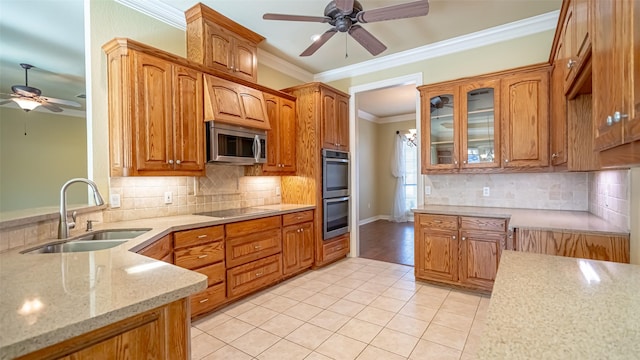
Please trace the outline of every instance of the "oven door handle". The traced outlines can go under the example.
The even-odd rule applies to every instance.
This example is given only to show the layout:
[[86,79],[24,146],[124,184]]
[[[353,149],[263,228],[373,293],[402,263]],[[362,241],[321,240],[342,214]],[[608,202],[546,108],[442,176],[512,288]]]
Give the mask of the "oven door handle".
[[327,162],[338,163],[347,163],[350,161],[347,159],[341,159],[329,158],[325,158],[326,163]]
[[347,201],[349,200],[349,196],[344,196],[346,197],[330,198],[324,199],[326,203],[330,203],[339,202]]

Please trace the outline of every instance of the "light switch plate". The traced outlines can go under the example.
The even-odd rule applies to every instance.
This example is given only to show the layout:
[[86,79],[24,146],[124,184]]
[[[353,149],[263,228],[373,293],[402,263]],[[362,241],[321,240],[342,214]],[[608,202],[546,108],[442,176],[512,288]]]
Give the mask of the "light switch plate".
[[431,195],[431,186],[425,186],[425,194],[427,195]]
[[115,194],[110,194],[110,207],[113,208],[118,208],[121,206],[120,195],[121,194],[113,193]]
[[275,191],[276,196],[281,196],[281,188],[280,186],[276,186]]
[[172,202],[172,192],[169,191],[164,193],[164,203],[167,204],[171,204]]

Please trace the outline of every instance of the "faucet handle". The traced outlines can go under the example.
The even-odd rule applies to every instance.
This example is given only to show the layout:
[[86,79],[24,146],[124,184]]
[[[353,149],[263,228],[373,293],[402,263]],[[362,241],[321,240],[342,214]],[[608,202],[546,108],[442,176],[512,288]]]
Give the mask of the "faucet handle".
[[72,221],[68,223],[68,228],[70,229],[74,229],[76,225],[77,211],[73,211],[71,215],[72,219]]
[[98,222],[99,222],[98,220],[94,220],[88,219],[86,223],[86,231],[88,232],[93,231],[93,223]]

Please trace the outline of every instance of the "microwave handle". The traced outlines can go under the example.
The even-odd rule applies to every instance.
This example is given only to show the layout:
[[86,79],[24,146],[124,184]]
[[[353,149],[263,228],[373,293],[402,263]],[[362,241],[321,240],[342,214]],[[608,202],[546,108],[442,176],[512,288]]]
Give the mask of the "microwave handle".
[[255,135],[254,139],[253,150],[254,155],[254,159],[256,163],[259,161],[261,152],[261,147],[260,140],[258,135]]

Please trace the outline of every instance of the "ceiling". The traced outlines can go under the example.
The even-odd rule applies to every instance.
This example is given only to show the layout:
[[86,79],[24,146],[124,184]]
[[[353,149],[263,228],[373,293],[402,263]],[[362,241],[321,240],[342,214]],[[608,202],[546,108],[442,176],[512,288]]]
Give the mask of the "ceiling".
[[[311,44],[311,36],[325,32],[331,25],[306,22],[270,21],[261,19],[265,12],[321,16],[329,0],[200,0],[206,5],[263,36],[267,39],[258,47],[313,74],[317,74],[374,59],[496,26],[560,9],[561,0],[430,0],[430,13],[422,17],[361,24],[389,48],[374,58],[354,40],[342,33],[335,35],[312,56],[304,58],[297,56]],[[25,62],[37,66],[29,72],[29,85],[42,89],[43,95],[77,101],[84,105],[84,100],[75,97],[85,92],[83,0],[1,0],[0,27],[0,93],[10,93],[11,85],[24,84],[24,72],[18,63]],[[403,91],[386,89],[364,93],[357,98],[360,109],[381,118],[415,111],[415,89],[405,87]],[[130,3],[146,3],[155,6],[161,5],[179,15],[195,4],[196,0],[125,0]],[[415,0],[359,0],[365,10],[411,2]]]
[[[19,63],[26,63],[36,66],[29,73],[29,85],[40,89],[44,96],[76,101],[82,105],[81,113],[84,113],[85,100],[76,96],[85,93],[85,82],[83,0],[1,0],[0,25],[0,93],[11,94],[11,85],[25,85],[25,74]],[[68,108],[62,114],[79,113]],[[18,108],[16,104],[10,102],[6,107]],[[35,110],[47,111],[40,108]]]

